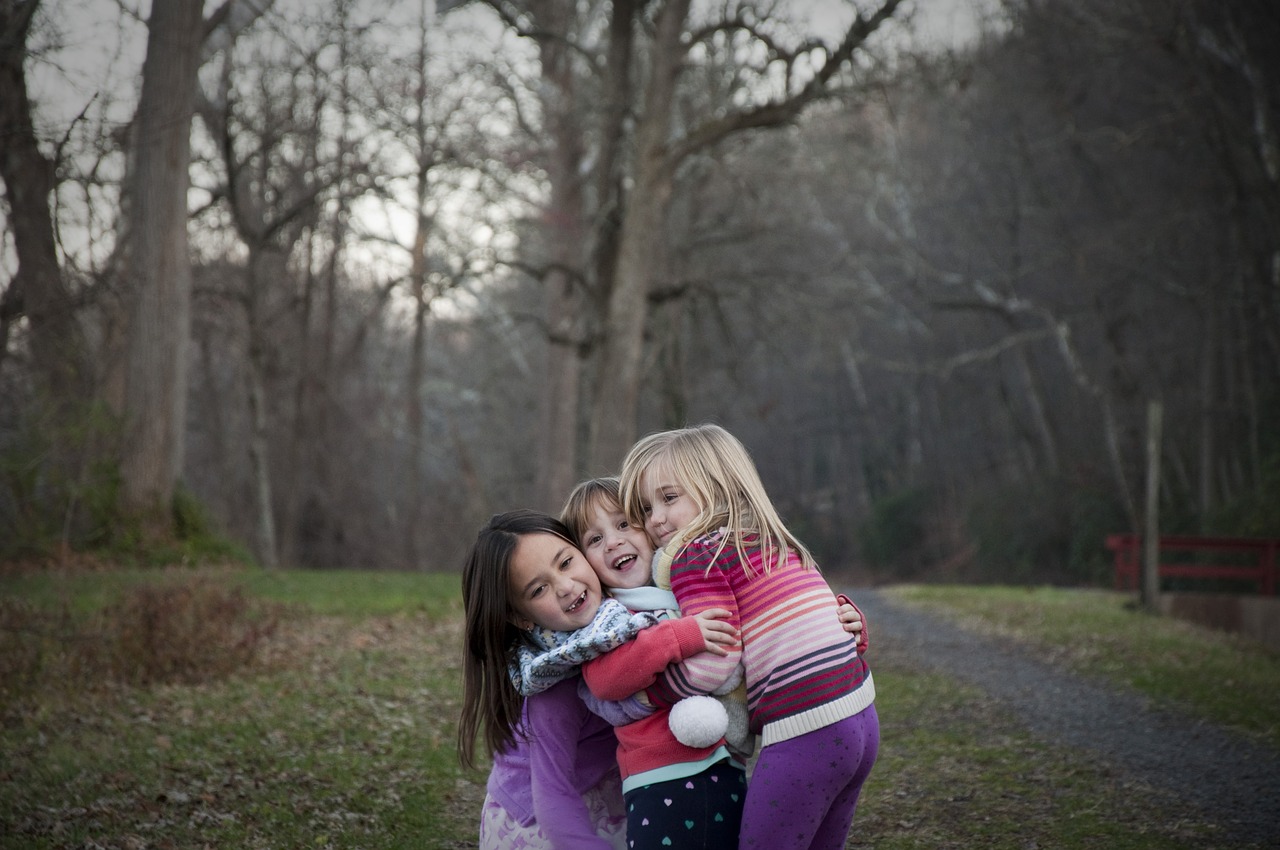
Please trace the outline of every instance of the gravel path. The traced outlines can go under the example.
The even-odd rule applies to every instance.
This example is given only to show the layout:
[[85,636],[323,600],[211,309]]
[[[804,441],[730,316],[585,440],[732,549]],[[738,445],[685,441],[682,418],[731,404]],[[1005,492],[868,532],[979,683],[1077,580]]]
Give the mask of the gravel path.
[[1032,734],[1051,743],[1094,752],[1100,760],[1133,779],[1171,791],[1191,805],[1203,809],[1205,821],[1218,824],[1242,842],[1261,847],[1280,847],[1280,753],[1206,722],[1157,706],[1137,693],[1113,688],[1040,662],[1012,643],[974,634],[922,612],[896,604],[878,592],[864,588],[849,592],[865,613],[871,629],[872,659],[878,648],[906,653],[911,661],[926,669],[936,668],[984,690],[1022,719]]

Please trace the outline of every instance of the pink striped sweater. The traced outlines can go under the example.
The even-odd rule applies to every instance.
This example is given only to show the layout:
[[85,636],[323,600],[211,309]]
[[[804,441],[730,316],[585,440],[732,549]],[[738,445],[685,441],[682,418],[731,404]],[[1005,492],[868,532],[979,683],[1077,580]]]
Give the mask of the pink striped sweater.
[[874,701],[874,684],[870,670],[838,620],[835,594],[817,569],[803,567],[797,555],[790,553],[786,566],[773,565],[766,575],[759,550],[747,547],[750,571],[745,570],[731,539],[714,559],[723,534],[715,532],[694,540],[677,553],[671,563],[670,583],[685,618],[715,606],[732,611],[730,621],[741,630],[741,648],[724,657],[703,653],[675,666],[648,692],[658,702],[672,702],[684,696],[713,691],[727,680],[740,660],[744,664],[751,730],[762,735],[762,746],[814,731],[860,712]]

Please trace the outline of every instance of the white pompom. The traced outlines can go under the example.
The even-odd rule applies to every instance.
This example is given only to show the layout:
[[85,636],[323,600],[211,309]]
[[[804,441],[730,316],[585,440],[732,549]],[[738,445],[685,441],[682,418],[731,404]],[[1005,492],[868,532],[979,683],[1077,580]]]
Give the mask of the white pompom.
[[712,746],[724,736],[728,726],[728,715],[723,705],[716,699],[706,696],[692,696],[677,702],[672,708],[669,714],[669,727],[678,741],[689,747],[702,748]]

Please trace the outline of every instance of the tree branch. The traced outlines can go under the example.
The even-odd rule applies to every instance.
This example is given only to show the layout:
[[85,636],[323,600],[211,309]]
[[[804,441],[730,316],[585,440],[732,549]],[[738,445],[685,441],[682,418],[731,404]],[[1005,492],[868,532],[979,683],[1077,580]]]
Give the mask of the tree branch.
[[859,13],[851,24],[840,45],[826,57],[824,64],[801,90],[793,95],[746,110],[731,112],[696,127],[668,151],[670,165],[677,166],[689,156],[713,146],[729,136],[745,129],[782,126],[794,120],[808,105],[827,94],[829,81],[851,60],[854,53],[879,27],[893,15],[902,0],[884,0],[883,4],[869,17],[865,18]]

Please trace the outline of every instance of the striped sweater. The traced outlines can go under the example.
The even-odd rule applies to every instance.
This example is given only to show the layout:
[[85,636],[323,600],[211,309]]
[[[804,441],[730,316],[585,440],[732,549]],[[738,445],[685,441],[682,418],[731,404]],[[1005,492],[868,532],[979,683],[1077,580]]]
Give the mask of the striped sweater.
[[744,567],[731,539],[715,557],[723,535],[717,531],[690,542],[671,560],[670,585],[686,618],[712,607],[731,610],[730,622],[741,630],[741,648],[724,657],[703,653],[672,669],[648,692],[656,700],[670,703],[690,694],[709,693],[726,681],[739,661],[744,665],[751,730],[762,735],[763,747],[813,731],[858,713],[874,702],[874,684],[869,668],[856,651],[854,638],[844,631],[838,619],[836,596],[818,570],[804,567],[793,552],[784,567],[774,564],[766,575],[759,550],[747,548],[749,570]]

